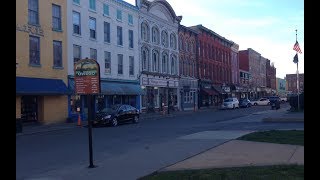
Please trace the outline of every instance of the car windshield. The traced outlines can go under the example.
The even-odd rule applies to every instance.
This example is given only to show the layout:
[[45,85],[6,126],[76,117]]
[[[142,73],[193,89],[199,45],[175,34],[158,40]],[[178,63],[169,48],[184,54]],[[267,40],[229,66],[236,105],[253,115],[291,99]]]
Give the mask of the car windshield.
[[112,105],[111,107],[105,108],[97,112],[102,113],[112,113],[116,111],[117,111],[117,109],[121,106],[119,105]]
[[226,99],[225,98],[224,102],[232,102],[232,99],[230,98]]
[[278,100],[280,98],[278,97],[271,97],[268,99],[273,100]]

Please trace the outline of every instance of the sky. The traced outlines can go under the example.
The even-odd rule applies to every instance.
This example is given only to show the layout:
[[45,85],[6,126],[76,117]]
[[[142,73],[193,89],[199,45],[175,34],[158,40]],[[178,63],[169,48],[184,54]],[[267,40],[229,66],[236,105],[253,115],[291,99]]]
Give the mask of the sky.
[[[183,16],[181,24],[185,26],[191,26],[201,24],[229,40],[239,44],[239,50],[244,50],[251,48],[259,53],[266,58],[273,62],[276,69],[276,76],[280,78],[284,78],[286,74],[295,74],[297,70],[297,64],[293,63],[293,58],[296,53],[293,49],[296,39],[296,29],[297,31],[297,38],[302,54],[298,54],[299,64],[299,73],[304,73],[304,0],[166,0],[171,5],[177,16]],[[124,0],[131,4],[135,5],[135,0]]]

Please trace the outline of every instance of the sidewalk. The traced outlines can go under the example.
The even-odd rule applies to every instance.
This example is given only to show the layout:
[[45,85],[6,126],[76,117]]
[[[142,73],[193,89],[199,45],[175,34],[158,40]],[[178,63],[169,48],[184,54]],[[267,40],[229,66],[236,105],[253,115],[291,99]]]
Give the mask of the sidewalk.
[[288,107],[288,109],[284,109],[285,111],[282,110],[283,113],[282,113],[278,116],[275,117],[271,115],[268,117],[263,119],[264,122],[304,122],[304,111],[300,112],[290,112]]
[[[22,133],[16,133],[16,136],[29,135],[31,135],[41,133],[42,133],[65,130],[75,128],[82,128],[78,126],[77,127],[77,122],[69,123],[63,122],[65,123],[58,123],[45,125],[38,123],[40,124],[28,125],[23,125]],[[157,120],[170,117],[174,117],[186,115],[193,113],[207,111],[214,111],[218,109],[215,107],[210,107],[208,108],[204,108],[200,109],[195,112],[193,110],[185,111],[170,111],[169,114],[164,114],[159,112],[151,113],[146,113],[140,114],[140,121],[149,120]],[[82,126],[86,126],[87,125],[87,121],[82,121]]]
[[[238,140],[230,140],[230,141],[213,148],[172,165],[159,170],[160,171],[192,170],[197,169],[222,168],[231,167],[254,166],[279,165],[292,164],[304,165],[304,146],[283,144],[268,143]],[[274,121],[279,121],[279,119],[286,119],[286,122],[290,122],[294,119],[300,119],[304,120],[304,112],[289,112],[287,107],[277,111],[271,110],[263,111],[251,114],[250,116],[259,116],[261,120],[270,119]],[[248,117],[243,117],[247,120],[242,120],[243,118],[239,118],[239,121],[247,121]]]
[[304,146],[268,143],[237,140],[232,140],[217,147],[211,149],[205,152],[160,170],[161,171],[189,170],[199,169],[218,168],[232,167],[253,166],[277,165],[292,164],[304,165]]

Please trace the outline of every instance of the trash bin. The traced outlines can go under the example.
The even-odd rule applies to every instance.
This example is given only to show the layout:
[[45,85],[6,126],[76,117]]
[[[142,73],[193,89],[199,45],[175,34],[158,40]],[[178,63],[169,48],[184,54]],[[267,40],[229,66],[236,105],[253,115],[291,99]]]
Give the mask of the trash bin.
[[22,133],[22,119],[20,118],[16,118],[16,133]]

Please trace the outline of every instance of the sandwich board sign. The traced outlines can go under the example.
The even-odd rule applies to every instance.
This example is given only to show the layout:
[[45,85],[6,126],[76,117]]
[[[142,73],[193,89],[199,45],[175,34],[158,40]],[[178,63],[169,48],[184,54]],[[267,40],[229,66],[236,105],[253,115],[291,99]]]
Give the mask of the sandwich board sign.
[[77,61],[74,65],[74,72],[75,92],[76,94],[85,95],[89,95],[100,94],[100,67],[98,63],[93,59],[84,59]]

